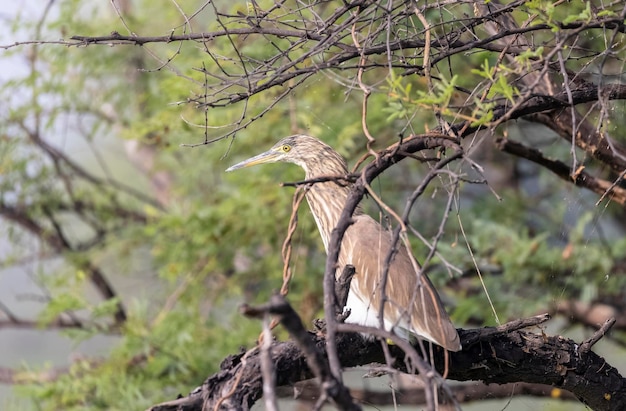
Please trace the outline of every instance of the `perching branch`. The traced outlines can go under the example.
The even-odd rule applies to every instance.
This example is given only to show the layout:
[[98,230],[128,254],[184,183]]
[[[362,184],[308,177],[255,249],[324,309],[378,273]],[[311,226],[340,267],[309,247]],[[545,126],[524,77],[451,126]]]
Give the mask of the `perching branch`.
[[[495,328],[491,327],[459,331],[464,349],[460,352],[451,354],[448,379],[460,381],[482,381],[488,384],[493,382],[502,383],[519,382],[548,385],[571,392],[592,409],[597,411],[620,410],[626,408],[626,379],[601,357],[590,351],[581,353],[577,343],[569,339],[519,329],[546,320],[548,316],[539,316]],[[259,350],[252,355],[238,354],[229,356],[222,362],[221,370],[206,380],[201,389],[177,400],[152,406],[149,411],[171,411],[175,410],[196,411],[212,408],[226,392],[233,392],[225,406],[229,409],[247,410],[260,398],[262,391]],[[288,386],[314,376],[310,368],[305,365],[309,361],[297,342],[291,341],[273,342],[271,350],[274,356],[278,386]],[[379,341],[366,340],[360,334],[338,334],[336,342],[341,362],[345,368],[386,361]],[[308,338],[320,353],[325,354],[325,337],[309,332]],[[395,346],[389,346],[399,370],[404,371],[404,352]],[[444,352],[436,346],[431,354],[435,361],[435,367],[441,371],[444,363]],[[236,382],[236,389],[231,385]]]

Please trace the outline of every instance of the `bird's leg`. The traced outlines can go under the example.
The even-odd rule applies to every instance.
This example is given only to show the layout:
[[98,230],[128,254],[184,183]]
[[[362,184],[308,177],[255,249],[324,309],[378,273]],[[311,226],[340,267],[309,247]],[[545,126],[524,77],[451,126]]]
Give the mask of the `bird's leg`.
[[[348,309],[344,311],[344,307],[346,306],[352,278],[355,274],[355,267],[351,265],[346,265],[342,271],[341,275],[335,280],[335,308],[336,320],[339,322],[344,322],[350,314],[350,310]],[[319,334],[325,335],[326,327],[326,323],[324,319],[316,319],[314,322],[314,326]]]
[[355,267],[348,264],[344,268],[340,276],[335,280],[335,311],[338,322],[344,322],[346,318],[350,315],[350,310],[343,311],[345,306],[346,306],[352,278],[355,274]]

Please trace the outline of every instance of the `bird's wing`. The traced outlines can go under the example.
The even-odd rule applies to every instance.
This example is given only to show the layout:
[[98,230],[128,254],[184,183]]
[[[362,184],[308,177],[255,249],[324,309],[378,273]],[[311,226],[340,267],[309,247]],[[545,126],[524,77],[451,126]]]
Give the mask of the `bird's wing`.
[[[442,304],[435,288],[416,262],[412,262],[411,258],[403,244],[398,243],[398,250],[390,265],[384,292],[386,299],[384,310],[385,319],[396,327],[404,328],[451,351],[457,351],[461,348],[458,334]],[[346,231],[340,255],[340,265],[351,264],[355,266],[356,273],[352,281],[351,287],[362,300],[368,301],[372,310],[378,312],[383,291],[381,282],[387,256],[390,250],[392,237],[389,232],[382,229],[380,225],[368,215],[353,216],[355,221]]]

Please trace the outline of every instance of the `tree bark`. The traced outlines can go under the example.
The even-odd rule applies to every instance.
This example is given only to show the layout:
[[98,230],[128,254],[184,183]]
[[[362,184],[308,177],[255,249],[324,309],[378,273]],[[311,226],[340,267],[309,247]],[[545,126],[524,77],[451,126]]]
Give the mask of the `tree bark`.
[[[591,409],[599,411],[614,411],[626,409],[626,379],[603,358],[588,350],[580,350],[581,345],[569,339],[523,330],[510,330],[523,324],[492,327],[459,331],[463,347],[462,352],[448,353],[450,360],[447,377],[452,380],[503,384],[513,382],[538,383],[548,385],[571,392]],[[248,410],[262,395],[262,385],[259,350],[253,349],[248,351],[228,356],[222,363],[218,372],[207,378],[203,385],[185,397],[153,406],[149,411],[194,411],[222,409]],[[298,345],[292,340],[272,343],[271,351],[277,377],[277,386],[287,386],[313,377],[304,355]],[[339,334],[336,341],[341,362],[344,367],[352,367],[376,363],[385,363],[385,358],[380,341],[366,339],[358,333]],[[394,368],[405,372],[404,352],[394,345],[388,347],[395,360]],[[440,372],[444,371],[444,350],[435,346],[431,347],[436,369]],[[309,332],[310,337],[321,352],[325,353],[326,342],[324,336]],[[430,358],[431,353],[426,352],[424,358]]]

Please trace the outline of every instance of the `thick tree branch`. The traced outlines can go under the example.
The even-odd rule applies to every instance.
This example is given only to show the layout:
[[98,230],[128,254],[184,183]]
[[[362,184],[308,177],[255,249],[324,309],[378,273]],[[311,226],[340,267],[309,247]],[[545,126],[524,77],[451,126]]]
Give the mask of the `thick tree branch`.
[[[567,92],[563,91],[554,95],[535,95],[517,106],[513,111],[508,104],[503,104],[496,106],[493,110],[493,121],[497,122],[505,120],[512,120],[531,115],[546,112],[560,112],[561,109],[570,105]],[[571,90],[572,104],[577,105],[597,101],[600,92],[606,100],[622,100],[626,99],[626,85],[620,84],[612,84],[601,87],[591,83],[585,83]],[[476,126],[472,126],[470,121],[455,124],[452,128],[463,136],[470,135],[481,127]]]
[[[463,381],[481,381],[485,383],[505,383],[522,382],[532,384],[545,384],[571,392],[594,411],[621,410],[626,407],[626,379],[601,357],[590,351],[581,353],[579,344],[569,339],[521,330],[510,331],[525,324],[518,321],[513,327],[501,327],[501,331],[491,328],[459,330],[464,349],[457,353],[451,353],[448,379]],[[262,391],[259,354],[251,355],[238,354],[230,356],[223,361],[220,371],[207,379],[202,388],[183,398],[154,406],[151,411],[171,411],[175,410],[196,411],[211,409],[224,394],[231,391],[236,382],[236,391],[231,395],[229,405],[234,409],[247,410],[260,398]],[[273,342],[272,351],[274,355],[278,386],[287,386],[314,376],[306,365],[305,355],[294,341]],[[339,334],[336,342],[342,365],[348,367],[385,362],[385,357],[379,341],[368,340],[358,334]],[[432,354],[436,368],[443,369],[444,355],[442,348],[435,347]],[[389,346],[397,365],[402,371],[404,352],[395,346]],[[323,336],[311,333],[310,338],[321,352],[325,352],[326,343]],[[538,321],[534,318],[527,323],[534,324]]]
[[577,186],[586,188],[600,195],[606,195],[608,199],[623,206],[626,206],[626,190],[608,181],[595,177],[583,170],[576,172],[572,172],[571,167],[563,162],[545,157],[540,150],[526,146],[520,143],[510,139],[495,139],[496,147],[502,151],[512,154],[518,157],[527,159],[540,165],[552,172],[565,181],[572,182]]
[[[608,166],[616,172],[620,173],[626,170],[626,148],[614,141],[587,120],[578,122],[576,131],[572,130],[572,122],[571,111],[566,109],[560,109],[547,112],[534,114],[528,118],[544,125],[555,131],[561,137],[567,141],[571,141],[573,135],[576,146],[588,153],[594,158],[600,161]],[[618,99],[623,100],[625,97],[618,92]],[[604,89],[598,89],[597,93],[604,93]]]

